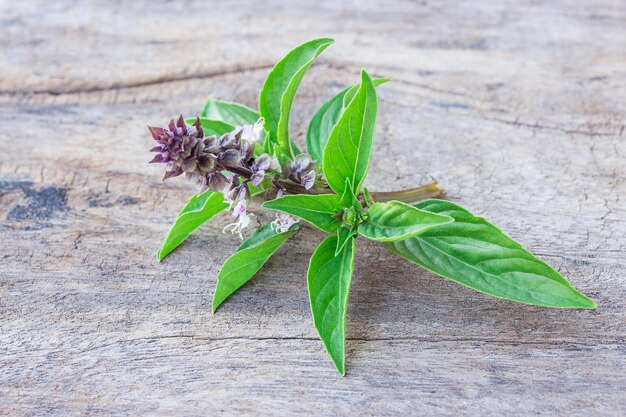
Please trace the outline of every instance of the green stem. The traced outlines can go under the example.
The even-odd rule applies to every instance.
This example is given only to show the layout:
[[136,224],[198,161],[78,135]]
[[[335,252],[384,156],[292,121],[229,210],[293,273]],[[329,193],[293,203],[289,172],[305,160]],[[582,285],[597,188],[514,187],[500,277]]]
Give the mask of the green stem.
[[445,193],[445,190],[438,187],[438,183],[436,180],[432,180],[431,182],[416,188],[397,191],[385,192],[370,192],[371,197],[374,202],[383,202],[395,200],[407,203],[415,203],[427,199],[439,197]]
[[[370,192],[371,199],[375,202],[383,202],[395,200],[407,203],[414,203],[428,199],[439,197],[445,193],[445,189],[439,188],[437,180],[432,180],[431,182],[415,188],[388,192]],[[299,185],[287,180],[280,180],[278,181],[287,194],[325,194],[334,192],[328,187],[317,189],[306,190]],[[273,199],[274,195],[268,198]]]

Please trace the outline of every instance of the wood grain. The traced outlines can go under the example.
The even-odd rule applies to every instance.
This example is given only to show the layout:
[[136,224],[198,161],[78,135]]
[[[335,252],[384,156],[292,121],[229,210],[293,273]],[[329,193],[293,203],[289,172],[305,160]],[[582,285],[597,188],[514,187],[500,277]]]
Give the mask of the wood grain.
[[[0,416],[69,415],[479,415],[622,416],[626,407],[626,209],[626,135],[626,8],[622,1],[476,1],[254,2],[0,1],[0,281]],[[348,314],[347,377],[338,377],[312,326],[306,291],[306,261],[324,235],[308,227],[279,251],[262,272],[211,316],[210,303],[218,268],[239,242],[219,232],[227,219],[219,216],[159,265],[154,255],[173,218],[194,190],[183,181],[160,182],[161,168],[147,165],[150,140],[144,125],[159,125],[181,112],[193,116],[209,95],[256,106],[257,93],[271,65],[297,43],[322,35],[338,39],[304,79],[294,107],[291,129],[302,146],[307,121],[322,102],[345,86],[358,81],[360,67],[394,80],[381,88],[376,149],[367,185],[379,191],[413,186],[434,175],[448,191],[448,198],[491,220],[550,263],[599,304],[597,311],[548,310],[493,299],[439,278],[393,256],[373,242],[360,241]]]

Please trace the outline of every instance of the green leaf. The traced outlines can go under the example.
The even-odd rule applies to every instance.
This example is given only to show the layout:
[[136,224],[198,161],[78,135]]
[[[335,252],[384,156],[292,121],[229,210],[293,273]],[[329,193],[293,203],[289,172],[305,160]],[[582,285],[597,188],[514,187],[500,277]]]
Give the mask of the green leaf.
[[199,116],[209,119],[219,120],[227,123],[233,126],[239,126],[247,124],[254,124],[259,120],[260,116],[257,112],[244,105],[237,103],[219,100],[210,97]]
[[319,246],[311,258],[307,276],[310,301],[314,323],[320,337],[340,374],[345,376],[345,355],[346,317],[350,287],[354,265],[355,239],[353,238],[347,243],[339,254],[335,256],[335,250],[337,246],[337,237],[333,235],[325,239]]
[[[323,151],[331,132],[344,110],[348,103],[344,103],[344,98],[350,90],[352,99],[358,89],[359,85],[354,85],[343,90],[323,104],[315,113],[309,124],[307,132],[307,149],[312,158],[317,162],[321,168],[323,165]],[[374,85],[378,86],[390,80],[385,78],[383,79],[377,79],[373,80]]]
[[334,43],[334,39],[322,38],[304,43],[291,51],[275,65],[269,74],[261,90],[259,101],[260,114],[265,120],[265,127],[269,134],[269,140],[280,145],[283,151],[292,158],[296,157],[289,135],[289,119],[291,107],[298,87],[304,75],[314,60],[325,48]]
[[345,179],[349,178],[355,194],[359,193],[368,170],[372,151],[377,110],[377,101],[375,88],[368,74],[362,70],[362,82],[354,98],[347,107],[334,127],[331,133],[325,148],[323,170],[329,186],[339,195],[343,194],[345,186]]
[[215,312],[218,307],[231,295],[253,277],[261,268],[278,248],[289,238],[295,234],[297,230],[297,226],[288,231],[281,233],[277,233],[273,231],[270,224],[266,224],[258,229],[240,245],[233,255],[228,258],[222,267],[218,275],[217,282],[212,304],[212,311]]
[[452,217],[426,211],[398,201],[390,201],[383,203],[374,203],[368,208],[366,220],[358,226],[358,232],[362,235],[372,240],[383,242],[391,242],[406,239],[420,234],[435,227],[455,221]]
[[355,85],[348,89],[342,100],[342,104],[343,108],[347,107],[350,103],[356,94],[358,90],[359,85]]
[[[220,120],[214,120],[203,117],[200,117],[200,123],[202,127],[204,132],[204,136],[209,136],[213,135],[220,136],[226,133],[233,131],[235,127],[227,123]],[[196,118],[187,118],[185,121],[186,124],[191,124],[195,123]]]
[[357,234],[357,230],[352,230],[344,226],[340,226],[337,231],[337,245],[335,251],[335,256],[339,255],[339,254],[343,249],[348,241],[349,241]]
[[298,194],[296,195],[288,195],[272,200],[266,202],[261,206],[264,208],[281,211],[307,221],[322,230],[331,233],[335,232],[341,223],[335,219],[335,216],[340,209],[338,196],[334,194],[326,194],[314,195]]
[[455,222],[430,229],[422,234],[406,240],[384,244],[388,250],[437,274],[476,290],[492,296],[532,305],[562,308],[596,308],[596,303],[578,291],[563,277],[551,267],[534,256],[492,224],[451,202],[433,199],[421,202],[416,205],[420,209],[453,217]]
[[359,214],[362,210],[362,206],[360,202],[354,192],[351,186],[350,180],[351,179],[347,178],[345,183],[344,192],[340,200],[340,206],[344,208],[353,207]]
[[193,196],[181,211],[164,240],[157,254],[157,258],[159,262],[179,245],[195,230],[218,213],[228,207],[228,204],[223,202],[223,197],[221,193],[216,193],[208,191],[201,194],[197,194]]
[[[350,88],[345,95],[343,99],[343,108],[347,107],[352,100],[356,94],[358,90],[358,85],[355,85]],[[379,79],[374,79],[372,80],[373,84],[377,87],[391,80],[390,78],[381,78]]]
[[309,124],[307,132],[307,149],[310,156],[321,166],[323,166],[323,158],[324,148],[327,142],[329,136],[332,129],[339,119],[343,111],[343,98],[347,92],[352,87],[348,87],[323,104],[315,113]]

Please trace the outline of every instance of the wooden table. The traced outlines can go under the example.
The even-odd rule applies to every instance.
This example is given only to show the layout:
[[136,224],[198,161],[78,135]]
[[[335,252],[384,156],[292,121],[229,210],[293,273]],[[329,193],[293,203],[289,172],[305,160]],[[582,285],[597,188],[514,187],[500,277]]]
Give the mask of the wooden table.
[[[25,1],[0,1],[0,412],[4,415],[349,415],[501,415],[623,416],[626,411],[625,301],[626,297],[626,7],[623,1],[410,2],[298,2]],[[324,235],[308,227],[279,252],[262,272],[212,316],[210,303],[218,269],[239,241],[220,232],[228,216],[218,216],[159,265],[154,254],[178,211],[195,190],[181,179],[161,183],[162,167],[147,164],[151,140],[145,126],[163,124],[180,113],[195,115],[209,95],[256,107],[258,91],[272,64],[297,43],[322,35],[337,38],[304,79],[293,110],[292,133],[302,145],[308,119],[323,101],[358,78],[360,68],[394,80],[381,88],[376,150],[367,184],[376,191],[415,186],[433,176],[448,190],[447,198],[487,217],[552,265],[599,303],[597,311],[563,311],[531,307],[490,298],[438,277],[393,256],[375,243],[360,241],[348,315],[347,377],[338,377],[312,326],[305,283],[308,258]]]

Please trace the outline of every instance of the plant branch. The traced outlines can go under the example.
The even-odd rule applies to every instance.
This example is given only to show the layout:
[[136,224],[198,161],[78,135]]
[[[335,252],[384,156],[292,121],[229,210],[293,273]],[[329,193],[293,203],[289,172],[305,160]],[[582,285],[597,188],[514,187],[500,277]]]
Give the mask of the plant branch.
[[439,188],[437,180],[432,180],[432,181],[416,188],[397,191],[385,192],[370,192],[373,201],[378,202],[383,202],[395,200],[407,203],[415,203],[427,199],[439,197],[445,193],[445,189]]
[[[414,203],[432,198],[436,198],[445,194],[445,190],[439,187],[435,179],[430,182],[415,188],[386,192],[370,192],[371,199],[375,202],[385,202],[393,200],[400,201],[406,203]],[[281,179],[277,181],[284,192],[288,194],[310,194],[314,195],[321,194],[329,194],[334,192],[329,186],[319,187],[307,190],[300,185],[288,180]],[[271,199],[275,198],[275,192],[270,194],[266,194],[265,199]]]

